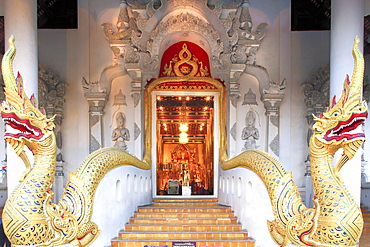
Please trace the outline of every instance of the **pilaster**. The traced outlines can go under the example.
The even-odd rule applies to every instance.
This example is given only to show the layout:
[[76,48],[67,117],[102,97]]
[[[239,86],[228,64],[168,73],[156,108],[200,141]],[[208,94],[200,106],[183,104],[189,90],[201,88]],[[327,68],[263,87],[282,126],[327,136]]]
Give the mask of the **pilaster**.
[[230,77],[229,86],[230,84],[229,99],[230,97],[228,109],[229,109],[229,127],[230,129],[228,138],[229,146],[229,157],[233,157],[238,154],[237,141],[236,143],[237,137],[236,139],[237,123],[237,102],[240,97],[241,97],[241,93],[239,90],[240,84],[239,80],[245,68],[245,64],[233,64],[231,67],[230,73]]
[[140,157],[142,156],[142,152],[143,138],[138,138],[142,136],[141,126],[143,126],[142,113],[142,88],[141,90],[142,84],[142,79],[141,70],[138,68],[134,68],[132,69],[128,69],[128,72],[132,79],[131,86],[132,89],[130,93],[131,96],[134,100],[134,110],[133,114],[134,126],[134,148],[133,153],[136,157]]
[[267,137],[265,151],[266,149],[269,153],[273,153],[275,156],[279,157],[280,150],[279,139],[279,131],[280,125],[279,127],[280,117],[280,106],[283,99],[284,95],[283,93],[267,93],[265,92],[262,96],[262,100],[264,104],[266,111],[265,113],[267,117]]
[[85,92],[84,96],[87,100],[89,104],[89,149],[90,153],[102,147],[103,147],[103,121],[104,109],[108,100],[108,96],[106,92]]

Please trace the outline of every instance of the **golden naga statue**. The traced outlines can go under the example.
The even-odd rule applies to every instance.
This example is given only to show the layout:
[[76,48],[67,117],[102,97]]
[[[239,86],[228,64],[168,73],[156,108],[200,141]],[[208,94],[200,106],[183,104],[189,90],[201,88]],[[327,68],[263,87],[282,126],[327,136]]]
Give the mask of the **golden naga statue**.
[[[291,173],[287,173],[279,161],[267,153],[259,150],[248,150],[222,164],[222,168],[226,170],[237,167],[244,167],[253,171],[261,178],[267,188],[275,219],[268,223],[271,236],[278,245],[283,246],[291,245],[323,247],[336,246],[352,246],[356,245],[362,233],[363,221],[361,210],[341,179],[339,172],[345,163],[352,158],[365,140],[365,136],[361,126],[368,114],[366,102],[362,101],[362,93],[364,69],[364,59],[358,48],[359,41],[356,37],[353,49],[355,64],[351,82],[346,76],[341,97],[337,103],[334,97],[328,109],[318,117],[314,117],[316,122],[313,127],[314,132],[310,140],[310,161],[313,187],[315,195],[313,199],[314,208],[307,208],[303,204],[297,187],[294,183]],[[337,164],[333,165],[333,157],[339,148],[343,148],[343,154]]]
[[[3,219],[4,231],[13,245],[20,246],[51,246],[71,243],[75,246],[87,246],[96,239],[99,233],[97,225],[91,221],[95,191],[102,178],[111,170],[119,166],[132,165],[142,169],[150,169],[150,166],[118,148],[104,148],[90,154],[78,168],[75,173],[71,173],[63,194],[58,204],[52,203],[53,193],[51,189],[56,169],[56,139],[53,131],[54,127],[53,118],[49,119],[35,107],[35,97],[28,98],[24,90],[22,79],[20,75],[15,78],[12,65],[16,50],[14,44],[14,38],[10,37],[9,42],[10,48],[3,57],[2,66],[2,71],[5,84],[5,90],[6,100],[1,107],[1,115],[7,126],[14,130],[4,133],[5,140],[12,146],[16,153],[23,161],[27,169],[19,184],[8,198],[3,211]],[[31,165],[24,150],[24,146],[28,147],[34,155],[34,164]]]

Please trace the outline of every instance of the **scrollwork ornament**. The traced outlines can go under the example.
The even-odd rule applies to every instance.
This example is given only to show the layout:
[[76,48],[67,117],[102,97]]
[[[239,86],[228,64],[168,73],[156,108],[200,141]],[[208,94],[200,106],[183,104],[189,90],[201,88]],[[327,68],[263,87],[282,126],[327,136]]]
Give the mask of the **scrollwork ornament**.
[[236,129],[237,127],[235,122],[230,130],[230,133],[234,141],[236,141]]
[[232,93],[231,95],[230,93],[230,99],[231,103],[235,109],[237,106],[237,101],[240,97],[240,94],[236,93]]
[[[221,37],[218,31],[214,29],[212,25],[196,16],[195,16],[187,12],[183,12],[179,14],[172,16],[167,20],[165,22],[161,22],[150,34],[150,38],[147,44],[147,49],[150,54],[154,56],[159,54],[159,48],[165,37],[173,33],[182,31],[186,30],[190,32],[195,32],[200,34],[206,38],[210,43],[212,55],[218,58],[223,50],[223,42],[221,42]],[[176,0],[176,4],[178,4]]]
[[131,95],[134,99],[134,107],[135,109],[140,102],[141,98],[141,93],[137,92],[133,92],[132,94],[131,92]]
[[272,141],[270,142],[269,146],[270,148],[277,157],[279,157],[279,135],[276,135]]
[[138,140],[136,139],[140,136],[141,132],[141,131],[139,127],[136,123],[135,121],[134,126],[134,140]]

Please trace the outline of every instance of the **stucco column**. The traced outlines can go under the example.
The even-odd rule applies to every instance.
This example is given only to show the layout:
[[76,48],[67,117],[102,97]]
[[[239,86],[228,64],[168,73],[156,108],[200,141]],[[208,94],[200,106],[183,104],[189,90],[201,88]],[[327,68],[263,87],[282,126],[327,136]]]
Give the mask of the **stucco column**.
[[89,104],[89,125],[90,147],[89,152],[91,153],[96,150],[100,148],[104,147],[103,138],[103,121],[104,109],[108,100],[108,95],[104,92],[86,92],[86,90],[84,95],[87,100]]
[[143,109],[142,104],[142,85],[146,83],[142,81],[142,77],[141,70],[136,68],[128,68],[128,73],[132,79],[131,84],[132,89],[130,93],[131,96],[134,100],[134,108],[135,108],[133,117],[134,125],[134,131],[133,142],[134,140],[133,148],[131,151],[134,156],[138,157],[142,157],[143,134],[142,131],[141,126],[143,126],[142,122],[143,117],[142,112],[140,109]]
[[[22,77],[26,92],[29,97],[34,94],[38,100],[38,55],[37,32],[37,0],[5,0],[5,14],[4,18],[5,28],[5,40],[7,41],[11,35],[14,35],[17,52],[14,62],[14,73],[20,72]],[[19,182],[19,179],[24,170],[23,162],[20,159],[14,152],[12,148],[8,146],[7,151],[7,163],[9,164],[7,169],[8,177],[8,192],[10,193]],[[33,160],[29,154],[30,160],[33,164]],[[6,50],[9,47],[6,41]]]
[[264,102],[264,106],[266,110],[267,122],[267,140],[265,149],[268,153],[273,154],[277,157],[281,156],[280,155],[279,129],[280,115],[280,106],[283,99],[284,95],[283,93],[264,93],[262,96],[262,101]]
[[[361,41],[360,47],[361,51],[363,46],[364,14],[364,0],[336,0],[331,2],[331,39],[330,62],[330,91],[331,99],[335,94],[339,100],[343,87],[343,83],[347,73],[351,79],[354,62],[352,55],[352,49],[355,36],[358,36]],[[349,161],[344,167],[341,172],[345,183],[359,204],[360,200],[361,186],[361,148],[352,160]],[[337,154],[334,161],[338,160],[337,156],[341,154]]]
[[230,100],[228,108],[229,114],[229,121],[228,125],[229,131],[228,141],[229,147],[228,153],[230,158],[236,156],[240,152],[240,148],[237,147],[237,137],[236,135],[238,126],[237,121],[237,102],[241,95],[239,90],[240,84],[239,80],[245,68],[245,64],[233,64],[230,71],[230,77],[229,86],[230,84],[229,98]]

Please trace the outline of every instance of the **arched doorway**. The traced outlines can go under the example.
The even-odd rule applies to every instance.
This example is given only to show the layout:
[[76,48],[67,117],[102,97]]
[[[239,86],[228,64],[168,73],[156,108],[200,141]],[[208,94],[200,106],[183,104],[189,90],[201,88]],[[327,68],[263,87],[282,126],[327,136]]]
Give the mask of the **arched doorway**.
[[184,41],[174,44],[164,54],[161,65],[160,77],[149,82],[145,90],[145,120],[146,134],[144,159],[153,165],[154,197],[161,196],[217,196],[215,190],[217,183],[219,161],[226,158],[226,149],[225,96],[225,88],[222,82],[211,77],[209,70],[209,64],[208,55],[198,46],[193,43]]

